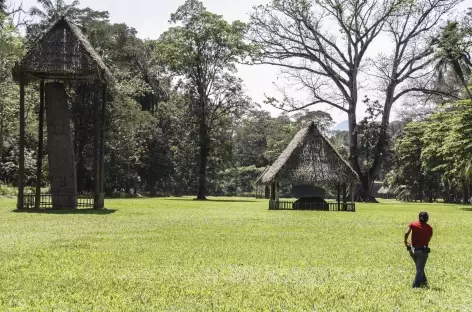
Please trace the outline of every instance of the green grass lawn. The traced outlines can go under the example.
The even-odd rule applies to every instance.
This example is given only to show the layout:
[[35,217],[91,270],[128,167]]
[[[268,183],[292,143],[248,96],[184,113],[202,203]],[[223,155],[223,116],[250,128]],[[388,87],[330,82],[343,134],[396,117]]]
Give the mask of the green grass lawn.
[[[11,212],[16,203],[12,200],[0,200],[0,311],[275,311],[472,311],[472,209],[462,206],[435,204],[404,204],[389,202],[373,205],[359,205],[356,213],[334,212],[268,211],[266,201],[226,199],[198,203],[189,199],[141,199],[137,200],[108,200],[109,213],[38,214]],[[408,222],[414,220],[420,210],[430,211],[430,221],[435,231],[427,267],[430,289],[410,290],[414,274],[413,264],[403,244],[403,234]]]

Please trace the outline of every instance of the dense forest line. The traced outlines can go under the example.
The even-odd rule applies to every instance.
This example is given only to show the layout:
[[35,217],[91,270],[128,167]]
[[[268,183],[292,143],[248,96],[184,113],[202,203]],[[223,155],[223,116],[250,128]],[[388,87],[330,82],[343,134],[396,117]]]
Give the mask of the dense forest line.
[[[375,2],[341,1],[344,9],[332,9],[329,2],[296,1],[297,5],[287,6],[288,1],[273,1],[266,6],[254,7],[249,25],[238,21],[228,22],[221,16],[210,12],[197,0],[188,0],[171,15],[169,29],[156,40],[141,40],[132,25],[110,23],[109,13],[80,7],[78,1],[68,4],[63,1],[42,0],[27,13],[0,0],[0,180],[5,185],[15,185],[18,176],[19,88],[12,78],[12,69],[34,41],[51,23],[64,16],[79,25],[112,72],[117,84],[107,110],[105,174],[107,196],[138,196],[196,195],[200,200],[209,195],[254,195],[254,181],[264,168],[272,163],[304,122],[312,119],[362,178],[359,199],[370,201],[373,181],[384,180],[387,189],[406,200],[431,200],[444,197],[447,201],[468,200],[472,172],[470,158],[471,105],[470,82],[472,65],[470,60],[472,25],[470,14],[462,14],[454,21],[442,20],[460,1],[419,1],[415,4],[398,1],[384,1],[384,7],[375,6]],[[78,192],[91,192],[93,177],[93,100],[96,92],[92,83],[71,83],[68,87],[76,159]],[[278,117],[272,116],[246,95],[243,81],[237,75],[237,63],[266,64],[277,66],[313,95],[313,103],[298,103],[281,87],[281,94],[266,98],[267,102],[282,110]],[[37,154],[38,86],[31,84],[26,87],[27,134],[25,171],[28,185],[34,186]],[[368,59],[365,54],[370,44],[382,31],[394,39],[393,53],[378,59]],[[372,96],[359,100],[360,68],[369,65],[377,69],[378,87]],[[329,114],[315,109],[322,102],[345,112],[349,121],[349,131],[332,131],[333,121]],[[325,10],[343,29],[337,40],[321,31],[315,9]],[[402,100],[405,106],[396,122],[389,121],[393,104]],[[365,119],[358,120],[356,110],[360,100],[367,108]]]

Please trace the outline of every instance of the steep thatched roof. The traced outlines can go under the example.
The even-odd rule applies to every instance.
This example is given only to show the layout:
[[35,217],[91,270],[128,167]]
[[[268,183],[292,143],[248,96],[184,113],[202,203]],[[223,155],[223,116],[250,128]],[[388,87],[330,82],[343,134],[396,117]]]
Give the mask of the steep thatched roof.
[[258,184],[262,184],[261,181],[261,180],[264,175],[270,168],[270,166],[267,166],[261,173],[256,180],[257,181],[254,183]]
[[92,80],[113,81],[112,76],[109,70],[101,58],[82,32],[76,25],[66,18],[61,18],[48,29],[39,36],[23,59],[14,69],[14,75],[17,80],[22,75],[43,79],[74,80]]
[[276,180],[286,180],[294,184],[305,184],[324,185],[340,183],[359,183],[359,177],[350,166],[339,154],[336,150],[317,128],[313,121],[305,127],[301,129],[283,152],[270,168],[266,170],[262,176],[258,179],[258,183],[265,184],[269,184]]

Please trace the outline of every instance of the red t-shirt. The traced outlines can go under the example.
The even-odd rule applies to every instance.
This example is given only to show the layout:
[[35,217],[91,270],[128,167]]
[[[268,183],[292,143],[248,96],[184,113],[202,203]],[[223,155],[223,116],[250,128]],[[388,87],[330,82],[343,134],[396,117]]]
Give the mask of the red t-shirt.
[[419,221],[415,221],[411,223],[410,222],[409,227],[412,231],[412,246],[415,247],[419,247],[428,246],[428,245],[433,233],[432,227],[428,224],[423,224]]

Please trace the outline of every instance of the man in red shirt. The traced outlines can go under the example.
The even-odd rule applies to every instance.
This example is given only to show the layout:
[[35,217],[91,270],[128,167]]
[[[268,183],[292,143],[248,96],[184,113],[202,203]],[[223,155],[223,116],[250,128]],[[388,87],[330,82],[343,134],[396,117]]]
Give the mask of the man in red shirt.
[[[429,216],[427,212],[421,212],[419,215],[419,220],[410,223],[404,236],[404,241],[405,245],[409,251],[412,258],[415,263],[416,269],[416,275],[412,287],[417,288],[427,284],[427,279],[424,270],[430,250],[428,246],[433,233],[432,227],[428,224]],[[412,233],[411,244],[408,243],[408,238],[411,232]]]

